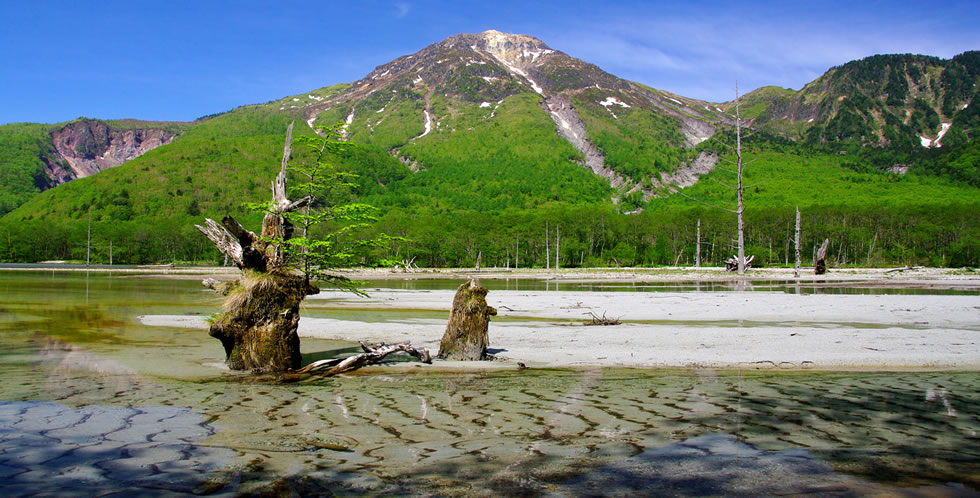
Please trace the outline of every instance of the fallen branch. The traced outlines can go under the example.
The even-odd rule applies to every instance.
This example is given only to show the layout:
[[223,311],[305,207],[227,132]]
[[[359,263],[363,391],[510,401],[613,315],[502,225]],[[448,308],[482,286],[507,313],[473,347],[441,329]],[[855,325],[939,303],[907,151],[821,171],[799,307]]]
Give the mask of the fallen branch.
[[907,267],[896,268],[887,270],[883,273],[889,273],[905,271],[914,270],[924,268],[921,266],[905,266]]
[[607,318],[604,311],[601,317],[597,315],[593,312],[588,312],[592,317],[592,321],[585,323],[586,326],[590,326],[601,325],[605,326],[612,325],[618,325],[622,323],[618,318]]
[[[736,256],[732,256],[732,257],[724,261],[726,269],[726,271],[732,272],[733,271],[737,271],[738,265],[738,261]],[[745,259],[744,268],[749,269],[751,265],[754,260],[754,255],[753,255]]]
[[299,374],[315,373],[322,376],[328,377],[352,371],[368,365],[380,363],[387,356],[396,352],[405,352],[417,358],[424,363],[431,363],[431,357],[428,349],[418,349],[406,344],[387,345],[383,344],[376,347],[370,347],[361,343],[362,349],[366,352],[345,358],[316,361],[292,373]]
[[414,264],[416,257],[414,256],[409,260],[404,260],[400,263],[396,263],[395,266],[401,266],[403,272],[407,273],[411,273],[418,272],[419,270],[418,266]]

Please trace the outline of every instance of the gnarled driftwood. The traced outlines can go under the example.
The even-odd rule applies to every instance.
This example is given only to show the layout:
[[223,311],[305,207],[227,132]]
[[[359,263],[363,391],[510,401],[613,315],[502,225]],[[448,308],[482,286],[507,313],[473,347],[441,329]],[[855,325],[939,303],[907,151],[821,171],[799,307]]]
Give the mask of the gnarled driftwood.
[[385,345],[381,344],[372,348],[361,343],[363,353],[344,358],[317,361],[295,371],[296,374],[306,374],[315,373],[321,376],[332,376],[358,369],[367,365],[379,363],[390,354],[398,352],[405,352],[417,358],[424,363],[431,363],[431,357],[428,350],[415,348],[407,344]]

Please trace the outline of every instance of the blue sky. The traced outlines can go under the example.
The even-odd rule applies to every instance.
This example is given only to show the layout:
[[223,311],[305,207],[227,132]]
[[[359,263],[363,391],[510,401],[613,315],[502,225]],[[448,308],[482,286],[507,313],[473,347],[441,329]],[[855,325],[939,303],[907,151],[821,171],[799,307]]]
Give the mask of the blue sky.
[[453,2],[404,0],[352,2],[224,1],[188,1],[152,2],[103,0],[90,2],[0,0],[0,122],[61,122],[82,116],[106,119],[186,120],[361,78],[377,66],[459,33],[475,33],[490,29],[536,36],[552,47],[594,64],[618,76],[690,97],[714,101],[732,100],[736,78],[743,92],[768,84],[798,89],[833,66],[878,53],[919,53],[947,58],[967,50],[980,50],[980,2],[948,0],[938,2],[830,1],[789,2],[681,1],[509,1]]

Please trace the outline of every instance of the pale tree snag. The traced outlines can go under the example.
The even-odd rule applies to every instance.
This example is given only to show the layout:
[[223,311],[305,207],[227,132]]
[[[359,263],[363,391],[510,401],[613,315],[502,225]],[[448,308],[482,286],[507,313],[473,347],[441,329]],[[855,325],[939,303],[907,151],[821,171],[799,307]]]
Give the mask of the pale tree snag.
[[485,297],[488,292],[487,288],[480,286],[477,280],[470,279],[457,289],[454,299],[448,324],[440,345],[438,357],[442,359],[471,361],[476,360],[482,360],[487,358],[489,316],[497,315],[497,309],[487,305]]
[[[739,275],[743,275],[746,268],[750,266],[752,258],[746,259],[745,251],[744,222],[744,191],[746,187],[743,183],[743,173],[744,169],[743,156],[741,148],[742,134],[742,123],[740,111],[740,100],[737,80],[735,90],[735,122],[736,144],[732,147],[719,141],[723,145],[729,147],[735,155],[735,162],[723,157],[719,159],[733,164],[737,169],[733,172],[737,177],[737,183],[733,185],[728,185],[713,178],[711,180],[735,192],[736,196],[736,202],[735,209],[714,205],[692,197],[680,191],[675,192],[684,197],[713,208],[733,213],[737,216],[737,254],[730,260],[725,262],[729,271],[737,271]],[[729,261],[733,261],[734,269],[729,268]]]
[[815,275],[821,275],[826,273],[826,265],[825,261],[827,253],[829,246],[829,239],[825,239],[825,240],[818,251],[816,256],[815,271]]
[[[732,257],[724,261],[726,269],[726,271],[733,272],[738,270],[740,266],[739,264],[740,262],[736,256],[732,256]],[[750,268],[754,259],[754,255],[743,261],[741,267],[744,273],[745,268]]]
[[743,161],[741,149],[741,122],[738,89],[738,85],[736,80],[736,96],[735,100],[736,118],[736,146],[735,150],[737,161],[737,234],[738,240],[737,273],[743,276],[747,263],[745,259],[744,240],[744,226],[743,215],[744,211],[743,196]]
[[289,124],[280,172],[273,184],[273,203],[263,220],[261,237],[246,229],[229,215],[220,224],[208,218],[203,226],[195,225],[244,273],[237,288],[229,290],[223,313],[211,323],[209,334],[221,341],[226,353],[226,362],[231,369],[267,372],[286,372],[300,367],[300,341],[297,333],[300,303],[306,296],[320,292],[317,287],[308,283],[303,276],[289,270],[287,264],[287,255],[280,244],[292,236],[292,226],[285,217],[285,213],[301,208],[309,202],[309,197],[290,202],[286,196],[286,169],[290,153],[293,125]]
[[696,239],[695,256],[695,268],[700,268],[701,258],[701,221],[699,218],[697,221]]
[[800,278],[801,258],[800,244],[801,234],[801,216],[798,206],[796,212],[795,239],[795,259],[794,274],[795,278]]

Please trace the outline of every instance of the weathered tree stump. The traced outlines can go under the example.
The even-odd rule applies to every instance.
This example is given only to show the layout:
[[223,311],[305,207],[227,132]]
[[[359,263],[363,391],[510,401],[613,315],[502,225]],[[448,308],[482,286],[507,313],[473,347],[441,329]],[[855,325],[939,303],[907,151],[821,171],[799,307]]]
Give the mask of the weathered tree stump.
[[454,299],[448,324],[440,345],[438,357],[442,359],[471,361],[476,360],[482,360],[487,358],[489,316],[497,315],[497,309],[487,305],[486,298],[488,290],[472,278],[457,289]]
[[269,212],[264,217],[260,236],[246,229],[230,216],[223,217],[221,225],[208,218],[204,226],[195,226],[244,272],[237,287],[223,290],[228,297],[224,305],[224,313],[216,317],[210,327],[210,335],[219,339],[224,347],[229,368],[240,370],[252,370],[266,372],[286,372],[300,367],[300,346],[297,332],[300,302],[308,295],[318,293],[319,289],[309,283],[308,279],[288,268],[287,255],[277,240],[289,240],[293,231],[292,225],[285,219],[284,214],[305,207],[310,201],[309,197],[289,202],[286,193],[287,163],[290,155],[293,124],[288,129],[280,171],[272,185],[273,197]]
[[826,265],[825,261],[827,253],[829,246],[829,239],[825,239],[825,240],[818,251],[816,256],[815,269],[815,275],[822,275],[826,273]]
[[209,335],[220,340],[225,350],[227,366],[235,370],[250,370],[264,372],[282,372],[301,367],[300,342],[297,332],[300,317],[299,310],[300,304],[306,295],[318,293],[318,289],[308,283],[302,275],[276,272],[268,273],[248,272],[240,281],[239,286],[231,291],[225,306],[226,312],[220,315],[211,323]]

